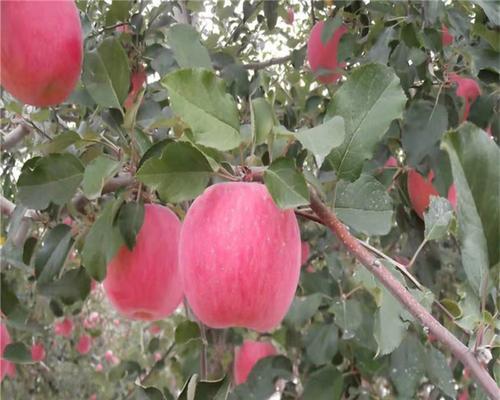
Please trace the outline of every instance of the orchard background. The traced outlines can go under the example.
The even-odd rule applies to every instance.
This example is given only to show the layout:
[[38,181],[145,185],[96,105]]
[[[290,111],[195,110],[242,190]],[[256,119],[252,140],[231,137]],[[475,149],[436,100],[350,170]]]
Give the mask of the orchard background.
[[[316,399],[497,399],[500,374],[499,149],[499,89],[500,13],[494,1],[233,1],[198,1],[160,2],[114,1],[77,1],[83,37],[84,58],[76,89],[60,104],[45,108],[26,105],[2,91],[2,199],[1,300],[2,322],[11,337],[10,345],[2,332],[2,398],[9,399]],[[185,301],[170,317],[153,323],[124,318],[111,307],[101,285],[107,266],[122,244],[133,248],[147,202],[167,205],[182,221],[192,201],[209,186],[221,181],[263,181],[279,208],[295,210],[306,252],[295,297],[284,320],[276,329],[264,333],[242,328],[213,329],[198,322]],[[279,354],[259,360],[245,384],[235,386],[232,372],[234,349],[246,339],[271,342]],[[335,71],[315,68],[307,61],[307,42],[317,21],[325,21],[315,46],[325,45],[343,25],[346,32],[338,37]],[[418,314],[418,302],[434,316]],[[57,33],[61,26],[47,25],[47,31]],[[7,64],[2,43],[2,69]],[[343,231],[337,217],[349,228]],[[2,41],[10,39],[2,29]]]

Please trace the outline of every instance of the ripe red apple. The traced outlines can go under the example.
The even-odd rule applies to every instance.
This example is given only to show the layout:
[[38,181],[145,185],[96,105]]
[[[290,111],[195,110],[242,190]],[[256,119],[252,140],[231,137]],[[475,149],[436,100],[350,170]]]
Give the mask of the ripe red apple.
[[301,265],[304,266],[309,257],[310,251],[310,247],[308,243],[309,242],[302,241],[301,244]]
[[[343,25],[336,29],[332,36],[324,46],[321,37],[324,25],[324,21],[319,21],[314,26],[311,31],[307,46],[307,57],[312,71],[318,74],[317,79],[323,83],[334,83],[343,76],[337,72],[333,72],[337,69],[343,67],[344,63],[339,63],[337,57],[338,46],[341,38],[347,31],[347,27]],[[330,74],[320,70],[333,71]]]
[[73,0],[41,1],[17,0],[19,1],[1,1],[1,51],[0,74],[1,85],[16,98],[27,104],[43,107],[57,104],[63,102],[73,90],[79,78],[81,69],[83,44],[79,13]]
[[294,11],[292,7],[288,7],[287,12],[286,23],[290,25],[292,25],[294,21]]
[[11,338],[9,333],[6,327],[3,323],[0,323],[0,381],[4,380],[5,374],[12,378],[14,378],[16,374],[16,369],[15,364],[2,358],[5,349],[7,345],[11,343]]
[[456,95],[463,98],[464,102],[464,112],[462,117],[462,121],[467,120],[470,110],[471,105],[481,94],[481,90],[479,85],[474,79],[470,78],[462,77],[454,73],[449,73],[449,80],[457,85],[456,91]]
[[67,318],[66,318],[62,321],[56,322],[54,325],[54,329],[55,335],[61,336],[69,338],[71,336],[73,329],[73,323],[71,319]]
[[166,317],[176,309],[182,298],[182,288],[181,279],[178,267],[178,247],[181,224],[178,218],[172,211],[165,207],[153,204],[146,204],[145,209],[144,222],[136,238],[136,244],[131,252],[124,244],[109,264],[107,270],[107,275],[103,284],[106,294],[112,305],[122,314],[128,318],[142,320],[158,320]]
[[186,297],[195,315],[205,324],[213,328],[244,327],[260,331],[269,331],[281,323],[292,301],[299,280],[301,253],[300,234],[297,221],[293,210],[280,210],[273,201],[266,187],[261,183],[218,183],[210,187],[194,201],[186,215],[181,234],[179,260]]
[[38,362],[39,362],[44,360],[46,355],[45,350],[43,343],[39,342],[35,343],[31,346],[31,356],[33,361]]
[[451,204],[454,209],[456,210],[457,206],[457,195],[456,188],[455,184],[452,184],[449,188],[447,196],[448,200]]
[[422,220],[424,218],[423,214],[427,209],[429,205],[430,201],[430,196],[439,196],[439,194],[432,184],[432,178],[426,179],[415,170],[411,169],[408,173],[407,180],[408,193],[412,207],[417,214]]
[[85,334],[79,338],[79,340],[75,347],[77,352],[83,355],[88,353],[90,351],[92,343],[92,339],[89,335]]
[[396,158],[393,156],[392,156],[388,158],[384,165],[385,168],[394,168],[398,167],[398,163]]
[[141,89],[146,81],[147,76],[145,71],[142,65],[137,72],[132,73],[131,78],[131,88],[129,93],[127,97],[124,102],[124,108],[128,109],[132,108]]
[[269,356],[275,355],[278,353],[275,347],[270,342],[260,342],[248,340],[245,340],[242,346],[235,348],[234,369],[234,375],[235,383],[239,385],[245,382],[249,374],[255,365],[259,360]]
[[446,47],[452,44],[454,39],[454,36],[450,34],[447,26],[443,24],[442,27],[441,31],[442,33],[442,46],[445,47]]

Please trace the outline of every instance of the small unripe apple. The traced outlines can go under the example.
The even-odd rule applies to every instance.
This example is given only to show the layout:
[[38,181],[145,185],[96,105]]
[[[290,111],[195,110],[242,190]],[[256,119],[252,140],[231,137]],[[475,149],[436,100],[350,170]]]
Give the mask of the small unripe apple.
[[450,34],[447,26],[443,24],[442,27],[441,31],[442,33],[442,46],[445,47],[446,47],[452,44],[454,39],[454,36]]
[[67,318],[63,320],[55,323],[54,325],[54,329],[55,335],[61,336],[69,338],[71,336],[73,329],[73,323],[71,319]]
[[9,333],[6,327],[3,323],[0,323],[0,381],[4,380],[5,374],[12,378],[14,378],[16,374],[16,369],[15,364],[2,358],[5,349],[11,342],[11,338]]
[[178,218],[172,211],[165,207],[148,203],[145,207],[144,222],[136,238],[136,244],[131,252],[124,244],[109,264],[107,270],[107,274],[103,284],[107,297],[115,308],[123,315],[132,319],[153,321],[165,318],[175,310],[182,300],[182,285],[178,265],[178,247],[181,224]]
[[[337,69],[343,67],[344,63],[339,63],[337,57],[339,43],[342,36],[348,31],[346,26],[343,25],[336,29],[331,38],[324,45],[321,39],[322,33],[324,26],[324,21],[319,21],[314,26],[311,31],[307,46],[307,58],[312,71],[318,74],[317,79],[324,84],[337,82],[342,77],[341,73],[334,71]],[[328,71],[332,71],[332,73],[328,73]]]
[[44,360],[46,355],[45,350],[43,343],[39,342],[35,343],[31,346],[31,357],[33,361],[38,362],[42,361]]
[[89,335],[85,334],[79,338],[79,340],[75,346],[77,352],[83,355],[88,353],[90,351],[92,343],[92,339]]
[[299,279],[301,255],[300,234],[297,221],[293,210],[281,210],[274,203],[266,187],[258,183],[218,183],[210,187],[194,201],[186,215],[181,234],[179,260],[186,297],[195,315],[205,324],[213,328],[244,327],[260,331],[268,331],[280,324],[292,302]]
[[257,362],[262,359],[269,356],[275,355],[278,353],[275,347],[270,342],[260,342],[248,340],[245,340],[242,346],[235,348],[234,367],[234,378],[237,385],[244,383],[247,379],[249,374]]
[[421,219],[424,219],[424,211],[426,211],[430,202],[430,196],[439,196],[439,194],[431,182],[431,178],[426,179],[415,170],[411,169],[408,173],[407,180],[407,187],[411,205],[413,209]]
[[301,244],[301,265],[304,266],[307,261],[309,257],[310,251],[310,247],[308,242],[302,241]]
[[57,104],[63,102],[72,92],[79,78],[81,69],[83,44],[79,12],[73,0],[41,1],[18,0],[16,1],[1,1],[1,48],[0,67],[1,85],[16,98],[27,104],[43,107]]
[[468,117],[470,110],[471,105],[481,94],[481,90],[479,84],[473,79],[460,76],[454,73],[449,73],[449,80],[457,85],[456,90],[456,95],[463,98],[464,102],[464,110],[462,118],[462,121],[466,121]]

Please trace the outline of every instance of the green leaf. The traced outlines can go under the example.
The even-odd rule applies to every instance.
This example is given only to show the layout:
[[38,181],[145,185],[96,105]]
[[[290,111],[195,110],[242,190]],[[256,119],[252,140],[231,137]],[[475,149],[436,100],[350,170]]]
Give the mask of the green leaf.
[[301,297],[295,297],[286,316],[284,322],[297,327],[301,327],[303,325],[314,315],[321,304],[322,299],[322,295],[318,293],[307,296]]
[[126,246],[131,250],[134,248],[136,241],[136,237],[140,230],[143,224],[145,211],[144,209],[144,205],[140,203],[132,203],[126,203],[121,206],[117,216],[117,224]]
[[390,125],[391,121],[401,116],[406,99],[398,79],[391,69],[385,66],[377,64],[369,64],[357,68],[335,94],[328,108],[328,115],[344,117],[345,124],[345,138],[342,145],[334,149],[331,155],[327,158],[330,164],[337,172],[339,178],[353,181],[360,175],[364,161],[373,156],[375,146],[382,138]]
[[105,24],[109,26],[118,22],[123,22],[128,20],[129,15],[129,11],[133,3],[128,0],[113,0],[111,5],[107,13],[106,12]]
[[384,235],[390,232],[392,223],[393,207],[391,198],[382,184],[370,175],[361,175],[361,177],[352,183],[341,181],[337,184],[335,204],[335,210],[340,220],[356,230],[369,235]]
[[171,202],[178,202],[192,199],[199,195],[205,188],[208,182],[212,172],[212,168],[203,154],[187,142],[177,142],[167,144],[163,151],[161,158],[151,158],[147,160],[139,170],[136,177],[142,182],[156,189],[163,200]]
[[439,240],[446,236],[453,217],[453,210],[449,201],[441,197],[431,196],[429,210],[424,213],[425,229],[425,240]]
[[42,154],[46,155],[52,153],[56,153],[61,152],[70,146],[76,143],[80,142],[81,138],[76,132],[72,131],[68,131],[58,135],[52,140],[39,145],[37,148]]
[[404,339],[396,350],[390,355],[390,369],[389,374],[401,398],[410,399],[415,398],[415,393],[419,386],[421,379],[424,374],[424,348],[418,339],[414,334],[410,334]]
[[198,67],[202,68],[211,69],[212,66],[209,54],[206,48],[200,43],[200,35],[193,26],[186,24],[175,24],[167,31],[167,42],[173,51],[175,60],[181,68],[194,68]]
[[297,132],[295,136],[306,149],[312,152],[317,159],[321,161],[317,164],[321,164],[324,159],[334,148],[339,146],[343,143],[345,136],[345,128],[344,119],[338,115],[313,128]]
[[72,269],[64,273],[60,279],[56,281],[43,284],[38,284],[37,287],[41,294],[48,297],[60,299],[64,304],[69,305],[73,304],[78,301],[83,300],[88,296],[90,292],[91,280],[84,268],[79,268],[75,269]]
[[165,398],[163,394],[158,388],[152,387],[141,387],[137,386],[135,390],[133,399],[136,400],[165,400]]
[[1,275],[1,286],[0,291],[1,301],[0,299],[1,312],[6,316],[8,320],[13,321],[19,322],[24,324],[29,314],[28,311],[19,300],[16,295],[12,289],[12,284],[9,284],[6,277],[3,272]]
[[224,82],[211,71],[200,69],[183,69],[171,73],[162,79],[161,83],[168,89],[173,110],[178,114],[190,125],[196,143],[223,151],[230,150],[238,146],[241,140],[239,130],[239,116],[235,101],[225,90]]
[[130,69],[127,55],[119,40],[120,39],[108,37],[100,44],[98,48],[86,53],[84,61],[82,79],[86,89],[97,104],[103,107],[107,107],[121,109],[121,106],[128,93],[130,82]]
[[60,224],[50,230],[46,233],[41,243],[40,247],[36,252],[34,265],[35,267],[35,275],[37,278],[37,282],[39,285],[50,282],[55,277],[58,275],[62,268],[66,259],[68,253],[71,248],[74,241],[73,240],[70,227],[65,224]]
[[82,185],[83,192],[88,199],[97,199],[100,195],[105,182],[111,177],[115,175],[118,171],[120,166],[119,162],[105,155],[100,155],[93,160],[86,166],[83,178]]
[[448,114],[445,106],[441,104],[435,104],[432,102],[424,100],[417,100],[412,102],[409,108],[404,115],[404,123],[402,131],[402,142],[407,158],[409,165],[415,167],[430,153],[437,148],[437,144],[448,127]]
[[300,205],[305,205],[309,204],[309,194],[306,182],[303,174],[296,169],[294,161],[287,158],[279,158],[273,162],[269,168],[264,172],[264,182],[276,204],[282,209],[293,208]]
[[90,276],[100,282],[105,278],[107,265],[115,255],[119,248],[123,243],[122,237],[118,228],[113,223],[115,215],[115,201],[110,201],[104,207],[99,216],[90,229],[85,239],[82,254],[82,261]]
[[325,21],[321,34],[321,41],[324,46],[325,46],[332,37],[337,29],[342,25],[342,19],[339,14],[333,18],[329,18]]
[[252,133],[254,143],[257,145],[265,143],[274,126],[274,117],[272,108],[268,101],[261,97],[255,99],[251,101],[251,111]]
[[34,163],[27,168],[23,168],[22,172],[17,182],[18,192],[18,196],[21,203],[27,207],[37,209],[45,209],[52,202],[61,206],[71,199],[83,178],[84,168],[79,159],[72,155],[67,154],[54,154],[44,157],[36,159]]
[[498,10],[498,5],[496,1],[484,0],[471,0],[475,3],[481,7],[487,16],[490,21],[494,24],[498,26],[500,25],[500,14]]
[[466,124],[457,131],[448,132],[445,136],[442,145],[449,155],[451,163],[453,176],[457,191],[457,201],[459,232],[461,247],[462,262],[468,279],[477,295],[481,295],[483,286],[486,282],[489,267],[498,263],[500,250],[500,232],[498,228],[500,224],[500,209],[498,205],[498,195],[500,188],[500,151],[496,144],[483,131],[471,124]]
[[199,381],[196,373],[186,382],[177,400],[226,400],[229,392],[231,381],[226,376],[222,379],[214,381]]
[[7,345],[4,350],[2,358],[17,364],[27,364],[32,363],[31,352],[24,343],[20,342],[15,342]]
[[337,352],[338,348],[338,328],[332,323],[326,323],[322,324],[313,324],[304,340],[306,348],[306,354],[309,360],[315,365],[321,365],[329,363]]
[[278,11],[279,3],[275,1],[265,1],[263,4],[264,15],[266,19],[268,29],[273,30],[276,25],[278,16]]
[[452,372],[444,355],[437,349],[431,346],[429,350],[425,352],[425,367],[430,381],[440,388],[444,393],[452,398],[455,398],[456,394],[455,384],[453,378]]
[[200,331],[199,326],[195,322],[189,321],[184,321],[177,325],[175,332],[175,340],[176,344],[184,344],[192,340],[200,338]]
[[336,325],[343,329],[343,338],[347,339],[353,336],[355,332],[361,325],[363,318],[363,313],[359,302],[355,299],[349,299],[347,300],[336,300],[332,305],[329,310],[335,314],[335,321]]
[[309,377],[304,386],[304,392],[302,398],[304,400],[338,400],[342,399],[343,387],[343,376],[334,366],[328,365],[312,373]]

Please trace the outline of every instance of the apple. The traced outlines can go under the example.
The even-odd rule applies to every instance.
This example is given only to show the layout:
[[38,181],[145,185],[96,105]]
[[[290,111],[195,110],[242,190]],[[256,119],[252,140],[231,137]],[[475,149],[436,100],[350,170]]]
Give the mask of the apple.
[[[324,21],[319,21],[314,26],[311,31],[307,46],[307,58],[312,71],[318,74],[317,79],[324,84],[337,82],[341,77],[341,73],[334,71],[337,69],[344,66],[344,64],[338,62],[337,56],[338,46],[341,38],[348,30],[346,26],[342,25],[336,29],[331,38],[325,44],[321,41],[321,37],[324,26]],[[321,70],[332,71],[332,73],[325,73]]]
[[446,47],[452,44],[454,39],[454,36],[450,34],[447,26],[443,24],[442,27],[441,31],[442,33],[442,46],[445,47]]
[[388,158],[384,165],[385,168],[396,168],[398,167],[398,163],[396,158],[393,156],[392,156]]
[[160,326],[156,324],[152,324],[149,328],[149,330],[152,335],[156,335],[160,334],[162,330]]
[[269,356],[275,355],[278,353],[275,347],[270,342],[260,342],[248,340],[245,340],[242,346],[235,348],[234,369],[234,378],[237,385],[244,383],[247,379],[249,374],[255,365],[259,360]]
[[301,244],[301,265],[304,266],[308,259],[310,254],[310,247],[308,243],[309,242],[302,241]]
[[83,324],[84,328],[87,329],[94,329],[99,325],[100,321],[100,316],[98,312],[94,311],[89,314],[89,316],[84,319]]
[[456,188],[455,184],[452,184],[449,188],[447,196],[448,200],[451,204],[454,209],[456,210],[457,206],[457,195]]
[[103,365],[100,363],[98,363],[95,367],[95,371],[98,372],[98,373],[103,371]]
[[17,99],[27,104],[43,107],[59,104],[65,100],[72,92],[80,76],[83,46],[81,26],[78,10],[73,0],[41,1],[17,0],[19,1],[1,1],[1,46],[0,77],[1,85]]
[[431,173],[429,179],[426,179],[415,170],[412,169],[408,172],[407,181],[408,192],[411,205],[413,209],[422,220],[424,218],[423,214],[428,208],[430,201],[430,196],[439,196],[439,194],[431,182],[433,175]]
[[136,238],[136,242],[132,252],[123,244],[107,267],[107,274],[103,284],[106,296],[118,312],[131,319],[154,321],[165,318],[175,310],[182,300],[182,284],[178,264],[178,246],[181,227],[181,223],[175,214],[167,208],[159,205],[147,204],[145,207],[144,222]]
[[287,24],[292,25],[294,21],[294,11],[292,7],[288,7],[287,11],[287,15],[285,20]]
[[88,353],[91,349],[92,342],[92,338],[88,335],[84,333],[79,339],[75,347],[77,352],[83,355]]
[[462,117],[462,121],[466,121],[468,117],[470,110],[471,104],[481,95],[481,91],[480,87],[477,82],[473,79],[460,76],[454,73],[449,73],[449,80],[457,85],[456,90],[456,95],[463,98],[464,102],[464,112]]
[[263,332],[275,328],[283,319],[294,297],[300,273],[301,248],[299,227],[293,210],[281,210],[275,205],[266,187],[260,183],[233,182],[214,184],[193,202],[186,215],[181,234],[179,260],[185,295],[195,315],[206,325],[213,328],[244,327]]
[[44,360],[46,355],[45,350],[43,343],[39,342],[35,343],[31,346],[31,357],[33,361],[38,362],[42,361]]
[[14,378],[16,374],[16,369],[15,364],[7,360],[3,359],[3,354],[7,345],[9,345],[12,341],[9,333],[5,325],[0,322],[0,381],[4,381],[3,380],[6,374],[7,375],[12,378]]
[[54,325],[54,329],[55,335],[61,336],[69,338],[71,336],[73,329],[73,323],[71,319],[67,318],[66,318],[62,321],[56,322]]
[[138,71],[132,73],[131,78],[131,88],[129,93],[127,97],[124,102],[124,106],[127,110],[133,107],[139,93],[143,86],[146,81],[147,77],[146,73],[143,67],[141,66]]

